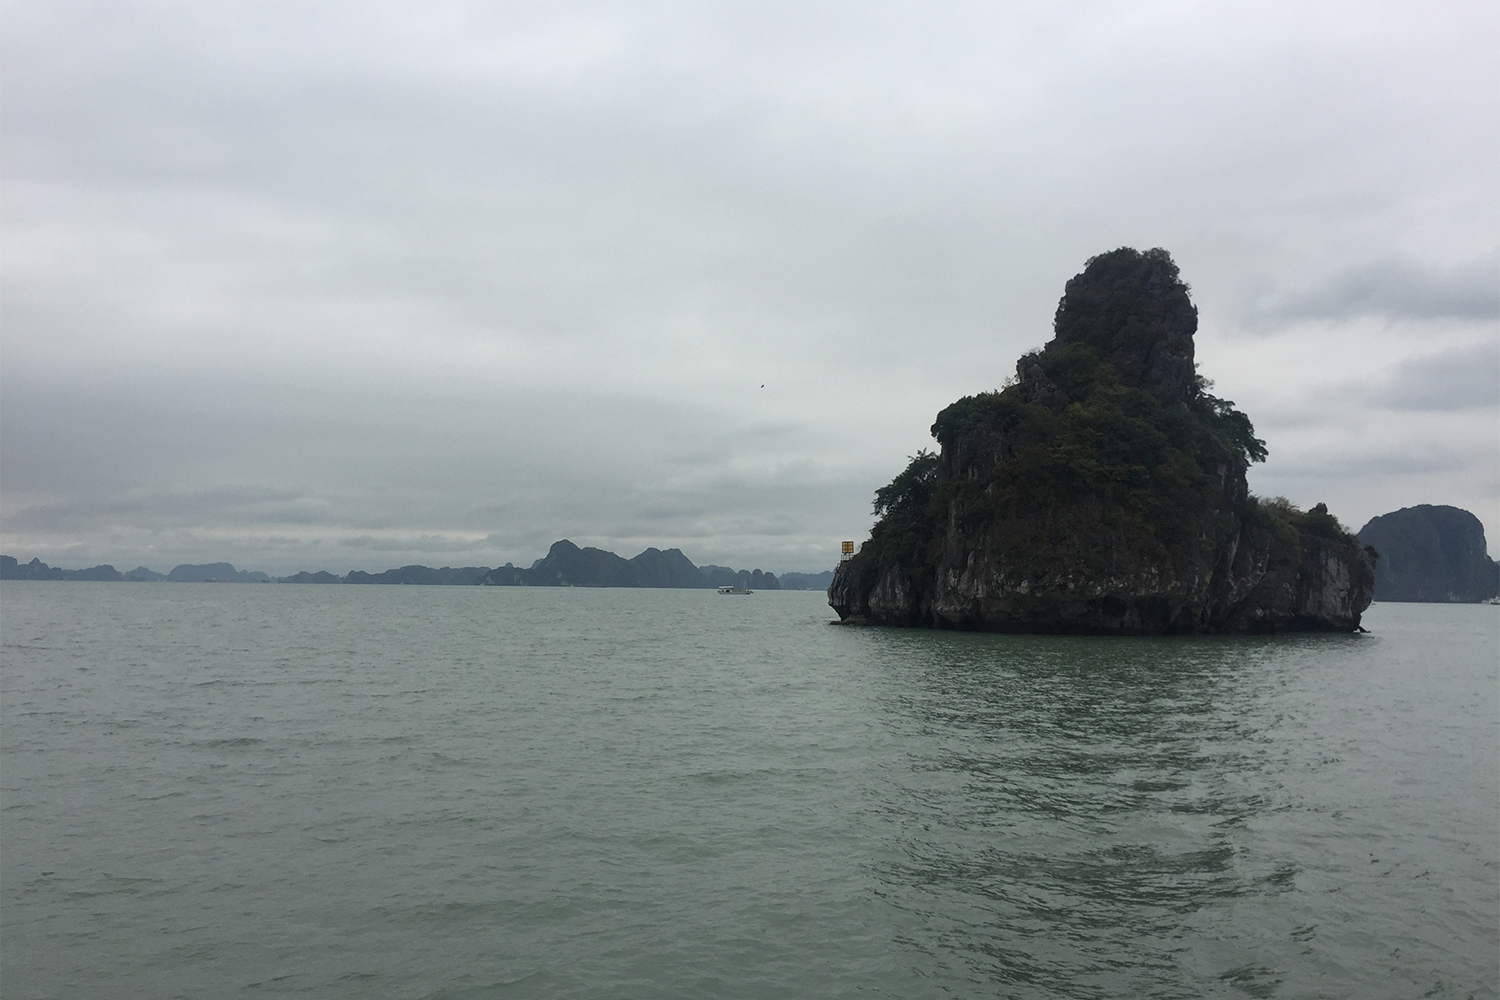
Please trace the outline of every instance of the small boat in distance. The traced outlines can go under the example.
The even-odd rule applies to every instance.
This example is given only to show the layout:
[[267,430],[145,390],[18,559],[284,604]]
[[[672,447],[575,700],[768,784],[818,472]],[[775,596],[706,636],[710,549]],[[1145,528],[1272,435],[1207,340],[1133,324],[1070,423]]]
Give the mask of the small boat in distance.
[[748,588],[738,584],[721,585],[717,589],[718,594],[723,595],[746,595],[754,593]]

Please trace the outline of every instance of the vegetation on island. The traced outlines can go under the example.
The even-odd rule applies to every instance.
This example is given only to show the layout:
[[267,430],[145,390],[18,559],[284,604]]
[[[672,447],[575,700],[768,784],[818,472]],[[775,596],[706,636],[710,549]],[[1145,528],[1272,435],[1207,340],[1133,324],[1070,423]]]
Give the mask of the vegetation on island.
[[[1089,345],[1075,344],[1058,351],[1027,355],[1068,399],[1060,408],[1029,401],[1022,383],[959,400],[939,413],[930,431],[940,445],[952,446],[976,436],[1002,439],[1005,456],[982,477],[952,476],[939,480],[939,455],[921,450],[890,484],[877,490],[873,507],[877,518],[868,545],[875,566],[903,565],[926,570],[932,562],[928,544],[941,529],[950,506],[960,510],[967,530],[989,530],[1013,551],[1035,549],[1035,525],[1045,524],[1057,531],[1095,526],[1138,541],[1145,555],[1171,560],[1185,548],[1193,547],[1203,526],[1200,517],[1183,517],[1215,510],[1220,494],[1219,470],[1228,463],[1242,468],[1267,457],[1265,442],[1256,437],[1249,417],[1228,401],[1208,394],[1206,380],[1198,380],[1196,394],[1184,404],[1165,405],[1147,389],[1122,385],[1116,371]],[[1261,504],[1247,494],[1239,513],[1259,520],[1326,524],[1285,504]]]
[[995,390],[959,399],[938,413],[930,431],[941,452],[919,451],[890,483],[874,493],[875,525],[839,589],[859,606],[882,579],[903,581],[918,602],[931,599],[939,571],[961,572],[976,559],[1008,580],[1057,587],[1144,574],[1161,580],[1207,578],[1246,524],[1268,529],[1275,541],[1272,563],[1295,566],[1301,555],[1301,534],[1351,543],[1355,540],[1321,503],[1306,513],[1283,500],[1259,501],[1244,488],[1247,467],[1267,459],[1266,445],[1234,401],[1214,396],[1192,357],[1198,315],[1167,251],[1122,249],[1093,258],[1067,286],[1055,317],[1053,341],[1019,358],[1015,376]]

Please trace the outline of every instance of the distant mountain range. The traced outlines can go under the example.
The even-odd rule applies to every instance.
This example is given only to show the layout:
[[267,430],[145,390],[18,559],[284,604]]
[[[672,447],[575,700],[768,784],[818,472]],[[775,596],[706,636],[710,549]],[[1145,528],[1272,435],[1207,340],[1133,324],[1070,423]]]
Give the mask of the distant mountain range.
[[[66,570],[49,566],[34,557],[29,563],[23,564],[11,556],[0,555],[0,579],[31,580],[57,580],[113,582],[158,582],[167,580],[169,575],[156,572],[142,566],[123,574],[108,564],[77,570]],[[193,569],[185,566],[178,569]]]
[[443,568],[409,565],[374,574],[356,570],[341,577],[325,570],[275,578],[261,572],[237,570],[231,563],[183,564],[162,575],[143,566],[122,574],[109,564],[74,571],[51,567],[35,558],[25,564],[10,556],[0,556],[0,579],[126,582],[217,582],[240,583],[445,585],[613,587],[704,589],[735,583],[753,590],[825,590],[832,577],[832,570],[817,574],[789,573],[780,578],[759,569],[739,570],[717,565],[696,566],[678,549],[649,548],[629,560],[611,552],[562,540],[553,544],[546,556],[524,569],[516,566]]

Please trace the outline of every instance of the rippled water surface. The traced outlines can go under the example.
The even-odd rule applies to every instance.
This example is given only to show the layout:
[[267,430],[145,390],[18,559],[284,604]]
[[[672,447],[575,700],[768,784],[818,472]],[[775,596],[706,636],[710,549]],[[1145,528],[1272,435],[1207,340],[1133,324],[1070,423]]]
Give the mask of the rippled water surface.
[[833,628],[821,594],[614,590],[6,583],[0,590],[3,637],[3,749],[0,779],[0,989],[6,997],[1282,997],[1496,997],[1500,953],[1500,608],[1377,604],[1366,635],[1142,640],[1004,636]]

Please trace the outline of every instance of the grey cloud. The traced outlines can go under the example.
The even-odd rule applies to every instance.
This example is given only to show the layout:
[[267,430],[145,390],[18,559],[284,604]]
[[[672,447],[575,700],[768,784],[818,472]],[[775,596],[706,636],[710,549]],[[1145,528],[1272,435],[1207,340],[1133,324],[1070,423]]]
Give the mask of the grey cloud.
[[369,535],[340,538],[337,543],[341,547],[358,549],[374,552],[466,553],[471,553],[483,547],[485,543],[467,539],[456,539],[433,535],[426,535],[402,537],[381,537]]
[[1500,340],[1493,340],[1486,343],[1459,348],[1448,352],[1410,359],[1399,363],[1375,396],[1380,405],[1396,410],[1467,410],[1500,406]]
[[1436,320],[1486,321],[1500,318],[1500,250],[1452,267],[1439,267],[1409,260],[1390,258],[1370,262],[1338,272],[1312,288],[1264,297],[1256,308],[1255,323],[1262,327],[1303,320],[1327,320],[1344,321],[1372,315],[1390,320]]
[[1312,430],[1327,426],[1333,410],[1349,415],[1376,410],[1412,413],[1456,413],[1500,407],[1500,337],[1477,342],[1461,343],[1443,351],[1410,357],[1365,376],[1320,384],[1298,407],[1277,411],[1272,418],[1258,422],[1264,428]]
[[271,488],[247,486],[190,490],[162,491],[132,490],[122,495],[70,498],[58,502],[29,504],[5,515],[9,530],[49,532],[92,529],[111,524],[127,524],[138,529],[184,526],[261,524],[312,525],[327,523],[330,506],[326,500]]
[[1473,466],[1473,456],[1458,448],[1434,447],[1418,453],[1388,449],[1373,449],[1347,453],[1331,453],[1327,451],[1309,451],[1278,462],[1274,469],[1262,474],[1262,478],[1301,479],[1366,483],[1393,476],[1427,475],[1460,472]]

